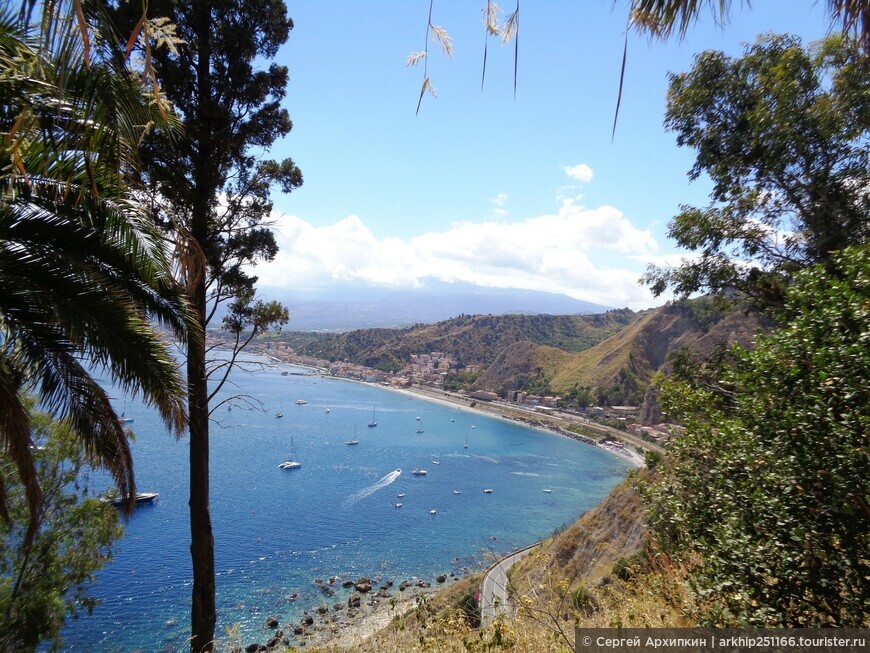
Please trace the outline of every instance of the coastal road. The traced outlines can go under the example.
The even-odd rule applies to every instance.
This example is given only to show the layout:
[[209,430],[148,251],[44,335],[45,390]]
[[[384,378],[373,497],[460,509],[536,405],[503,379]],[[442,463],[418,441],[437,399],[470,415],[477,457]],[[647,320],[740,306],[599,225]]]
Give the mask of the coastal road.
[[481,585],[480,593],[481,611],[481,627],[489,626],[498,614],[511,614],[514,606],[508,592],[508,571],[513,565],[531,552],[540,544],[535,544],[515,552],[503,558],[490,567],[484,575]]

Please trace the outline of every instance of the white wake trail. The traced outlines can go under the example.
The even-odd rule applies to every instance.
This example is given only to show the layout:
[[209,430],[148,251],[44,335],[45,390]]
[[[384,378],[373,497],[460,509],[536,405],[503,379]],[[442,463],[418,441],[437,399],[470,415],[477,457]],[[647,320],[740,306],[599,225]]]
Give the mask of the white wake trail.
[[401,474],[401,469],[396,469],[386,475],[371,486],[360,491],[351,496],[345,501],[345,505],[352,505],[360,500],[369,496],[375,492],[393,483]]

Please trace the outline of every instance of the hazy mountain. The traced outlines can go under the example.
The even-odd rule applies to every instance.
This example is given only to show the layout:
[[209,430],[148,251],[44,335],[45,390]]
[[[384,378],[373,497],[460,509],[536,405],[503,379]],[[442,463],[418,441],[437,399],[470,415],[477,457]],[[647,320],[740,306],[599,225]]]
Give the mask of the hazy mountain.
[[290,309],[291,320],[287,328],[294,331],[322,330],[329,331],[344,331],[369,328],[396,328],[419,324],[431,324],[463,314],[530,314],[580,315],[605,312],[609,307],[571,298],[561,294],[511,289],[487,288],[468,284],[431,283],[418,289],[346,288],[313,292],[277,291],[271,289],[264,294],[270,299],[278,299]]

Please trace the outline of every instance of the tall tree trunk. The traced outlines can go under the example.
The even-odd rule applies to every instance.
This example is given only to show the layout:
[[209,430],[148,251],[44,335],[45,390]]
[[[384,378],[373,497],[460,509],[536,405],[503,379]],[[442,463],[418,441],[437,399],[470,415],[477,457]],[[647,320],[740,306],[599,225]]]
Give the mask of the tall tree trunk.
[[[194,278],[189,280],[192,303],[202,329],[203,341],[188,345],[187,360],[189,399],[190,465],[190,503],[191,549],[193,576],[191,625],[191,653],[209,652],[213,650],[216,619],[214,561],[214,544],[209,505],[209,425],[208,380],[206,369],[206,348],[204,336],[207,323],[206,284],[206,263],[204,259],[195,267]],[[189,233],[202,253],[205,249],[209,232],[210,201],[217,190],[211,126],[212,83],[211,74],[211,2],[195,2],[193,21],[197,39],[196,75],[199,88],[196,111],[196,133],[192,134],[196,147],[193,174],[195,189]]]
[[[212,651],[216,619],[214,565],[214,544],[209,505],[209,439],[208,394],[205,361],[205,343],[196,343],[188,347],[187,366],[189,395],[190,471],[190,502],[191,551],[193,576],[191,627],[191,652]],[[204,309],[205,288],[203,282],[198,284],[195,293],[197,310]]]

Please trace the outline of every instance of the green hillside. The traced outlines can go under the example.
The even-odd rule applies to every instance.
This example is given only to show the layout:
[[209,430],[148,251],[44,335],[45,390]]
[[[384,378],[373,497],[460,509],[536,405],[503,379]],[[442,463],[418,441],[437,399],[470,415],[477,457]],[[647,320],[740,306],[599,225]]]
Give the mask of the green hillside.
[[334,361],[348,361],[387,371],[397,371],[409,361],[411,355],[436,351],[447,353],[461,366],[473,363],[489,365],[507,348],[519,342],[527,341],[572,352],[578,352],[589,348],[618,332],[637,318],[637,314],[627,309],[620,309],[596,315],[575,316],[527,315],[493,315],[461,316],[431,325],[418,325],[404,329],[367,329],[338,334],[324,335],[314,340],[307,334],[289,334],[286,339],[299,354]]

